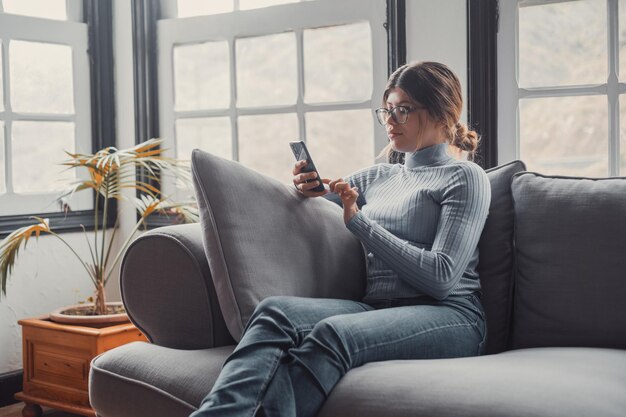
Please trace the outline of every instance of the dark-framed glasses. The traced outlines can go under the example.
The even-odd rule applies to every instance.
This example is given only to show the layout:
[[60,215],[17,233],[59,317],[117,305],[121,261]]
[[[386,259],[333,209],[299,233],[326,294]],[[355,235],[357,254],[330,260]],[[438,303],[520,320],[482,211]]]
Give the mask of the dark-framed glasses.
[[403,124],[407,122],[410,113],[422,107],[397,106],[390,109],[384,108],[379,108],[375,110],[376,117],[379,123],[383,126],[387,124],[391,117],[395,122],[399,124]]

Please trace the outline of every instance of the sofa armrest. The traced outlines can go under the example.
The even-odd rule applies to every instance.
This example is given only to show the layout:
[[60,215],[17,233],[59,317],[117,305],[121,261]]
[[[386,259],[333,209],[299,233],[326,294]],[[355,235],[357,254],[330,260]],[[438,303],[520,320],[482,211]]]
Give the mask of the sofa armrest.
[[227,345],[235,343],[228,331],[219,306],[208,263],[202,246],[202,232],[200,224],[190,224],[163,227],[151,230],[136,239],[130,246],[124,256],[121,268],[121,284],[122,298],[132,322],[141,330],[152,343],[166,347],[182,349],[200,349]]

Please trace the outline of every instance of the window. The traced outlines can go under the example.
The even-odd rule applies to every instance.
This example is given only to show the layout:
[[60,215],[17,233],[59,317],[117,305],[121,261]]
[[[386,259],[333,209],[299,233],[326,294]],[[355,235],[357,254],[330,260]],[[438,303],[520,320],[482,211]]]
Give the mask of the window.
[[626,49],[626,0],[578,0],[554,1],[521,0],[523,1],[500,1],[500,32],[498,36],[499,112],[499,160],[504,161],[519,158],[526,162],[529,169],[547,174],[600,177],[626,175]]
[[387,35],[385,30],[386,2],[382,0],[345,0],[340,7],[332,0],[247,0],[211,2],[177,1],[177,10],[168,9],[168,2],[162,2],[163,19],[157,23],[160,134],[179,159],[188,159],[194,147],[234,160],[286,183],[291,183],[290,167],[295,162],[287,142],[300,139],[305,140],[323,176],[338,177],[373,163],[375,155],[387,142],[384,132],[375,127],[372,109],[378,107],[387,76]]
[[[75,179],[71,171],[65,171],[60,164],[66,157],[64,152],[91,152],[92,147],[90,90],[87,23],[82,22],[82,2],[74,0],[1,0],[0,5],[0,216],[8,216],[60,212],[61,208],[53,203],[59,192]],[[90,210],[93,204],[87,195],[76,195],[72,202],[72,210]]]

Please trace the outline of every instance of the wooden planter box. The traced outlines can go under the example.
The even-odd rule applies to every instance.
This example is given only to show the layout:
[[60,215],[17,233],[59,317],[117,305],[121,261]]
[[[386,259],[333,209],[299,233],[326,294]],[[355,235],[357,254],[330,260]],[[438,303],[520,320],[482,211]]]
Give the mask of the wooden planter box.
[[20,320],[23,334],[23,391],[16,394],[15,398],[26,403],[22,415],[26,417],[41,416],[41,405],[81,415],[95,417],[95,412],[90,406],[88,395],[88,379],[91,361],[95,356],[121,345],[134,341],[146,341],[145,336],[131,323],[118,324],[105,327],[88,327],[55,323],[46,317]]

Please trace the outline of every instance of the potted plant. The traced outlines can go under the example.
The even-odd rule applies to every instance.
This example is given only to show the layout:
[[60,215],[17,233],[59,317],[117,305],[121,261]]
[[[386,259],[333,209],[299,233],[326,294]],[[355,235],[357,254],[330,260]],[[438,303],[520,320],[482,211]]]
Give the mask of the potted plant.
[[[90,316],[109,314],[105,297],[105,287],[125,251],[150,214],[158,213],[177,217],[179,222],[198,222],[197,210],[193,202],[175,202],[162,193],[158,186],[161,182],[163,175],[169,174],[182,181],[188,183],[190,179],[190,171],[188,165],[181,161],[162,156],[161,140],[152,139],[127,149],[119,150],[113,147],[108,147],[93,154],[73,154],[66,152],[71,158],[63,163],[69,169],[86,169],[89,175],[88,179],[75,181],[59,198],[65,209],[69,210],[68,202],[74,193],[93,191],[94,197],[94,225],[92,237],[87,232],[85,227],[81,225],[86,238],[89,255],[89,259],[83,259],[70,244],[49,225],[48,219],[33,216],[37,223],[17,229],[0,242],[0,279],[2,294],[6,295],[6,284],[21,247],[26,247],[30,237],[34,234],[36,238],[46,233],[58,238],[79,261],[95,288],[94,304],[87,311],[79,312],[77,307],[69,314]],[[109,231],[106,224],[112,200],[130,200],[135,206],[138,216],[138,221],[117,252],[113,253],[113,244],[118,230],[120,215],[116,212],[114,227]],[[123,192],[128,189],[139,191],[141,196],[126,197]],[[145,180],[137,177],[136,172],[140,167],[146,174]],[[123,308],[119,306],[112,306],[112,310]]]

